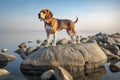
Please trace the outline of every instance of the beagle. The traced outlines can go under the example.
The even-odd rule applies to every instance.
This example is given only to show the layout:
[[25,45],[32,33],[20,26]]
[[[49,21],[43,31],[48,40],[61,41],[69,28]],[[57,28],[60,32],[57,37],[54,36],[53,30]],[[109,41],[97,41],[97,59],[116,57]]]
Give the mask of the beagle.
[[71,38],[72,39],[74,39],[74,36],[78,44],[79,42],[80,44],[80,37],[76,31],[75,27],[75,23],[79,20],[78,19],[77,17],[76,20],[73,22],[72,20],[66,19],[58,19],[53,17],[53,13],[49,10],[48,9],[44,9],[39,12],[41,13],[38,13],[38,18],[42,21],[44,22],[44,26],[47,34],[47,47],[49,44],[49,40],[50,34],[53,34],[53,39],[52,46],[55,46],[56,44],[56,33],[62,30],[62,29],[66,29],[66,30],[68,34]]

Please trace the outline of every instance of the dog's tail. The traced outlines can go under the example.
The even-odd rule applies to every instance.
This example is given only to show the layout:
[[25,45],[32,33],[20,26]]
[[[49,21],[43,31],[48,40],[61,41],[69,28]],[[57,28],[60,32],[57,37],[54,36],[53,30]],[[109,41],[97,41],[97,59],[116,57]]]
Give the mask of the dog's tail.
[[76,15],[76,20],[73,22],[76,23],[78,21],[78,17]]

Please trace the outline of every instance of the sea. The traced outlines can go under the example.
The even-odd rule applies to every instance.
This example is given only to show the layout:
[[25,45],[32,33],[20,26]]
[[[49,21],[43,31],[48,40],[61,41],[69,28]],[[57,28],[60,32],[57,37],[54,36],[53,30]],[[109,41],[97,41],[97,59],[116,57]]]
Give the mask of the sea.
[[[39,40],[44,41],[46,39],[46,35],[45,31],[36,30],[26,31],[28,30],[24,31],[14,31],[10,30],[12,31],[0,31],[0,49],[5,48],[9,49],[8,50],[7,54],[11,54],[16,56],[16,60],[8,63],[4,68],[5,69],[9,71],[10,73],[9,75],[5,77],[0,79],[1,80],[40,80],[40,77],[40,75],[36,75],[36,77],[39,77],[39,78],[35,78],[31,77],[32,76],[28,74],[27,76],[21,72],[20,66],[23,60],[19,55],[20,54],[15,53],[14,51],[18,49],[18,45],[23,42],[26,42],[28,47],[33,46],[40,46],[40,44],[37,44],[36,41]],[[73,79],[75,80],[120,80],[120,72],[115,72],[117,73],[111,72],[111,70],[109,68],[110,63],[106,63],[105,65],[105,69],[101,69],[100,71],[93,73],[95,72],[85,75],[77,76],[77,77]],[[95,34],[99,32],[89,31],[78,31],[78,33],[83,37],[96,35]],[[64,39],[62,38],[70,39],[66,32],[66,31],[62,30],[64,31],[57,33],[57,40]],[[120,65],[119,61],[117,64]],[[74,74],[74,75],[78,75],[79,73],[78,74]],[[52,40],[52,39],[53,38],[49,39]],[[51,36],[52,38],[52,35]],[[32,43],[29,43],[30,42]]]

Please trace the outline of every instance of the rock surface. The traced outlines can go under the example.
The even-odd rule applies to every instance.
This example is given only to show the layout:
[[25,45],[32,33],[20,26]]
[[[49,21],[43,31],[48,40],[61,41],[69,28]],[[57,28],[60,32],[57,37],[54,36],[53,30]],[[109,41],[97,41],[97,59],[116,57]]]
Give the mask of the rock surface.
[[68,40],[66,39],[61,39],[63,40],[59,40],[56,44],[57,45],[63,45],[68,44]]
[[25,59],[21,65],[21,68],[25,70],[28,70],[29,73],[29,70],[40,70],[42,71],[51,69],[51,67],[57,66],[61,66],[66,69],[70,71],[80,71],[86,69],[84,70],[97,68],[103,66],[104,66],[104,64],[107,60],[107,58],[103,51],[98,46],[96,43],[84,43],[86,44],[82,44],[66,45],[61,45],[53,47],[49,47],[41,48],[36,51],[30,55],[27,59]]

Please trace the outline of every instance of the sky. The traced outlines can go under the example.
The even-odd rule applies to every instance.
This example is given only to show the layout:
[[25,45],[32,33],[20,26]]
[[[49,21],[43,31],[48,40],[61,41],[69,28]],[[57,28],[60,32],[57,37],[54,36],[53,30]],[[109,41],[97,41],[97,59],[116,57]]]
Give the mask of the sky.
[[37,30],[38,31],[44,31],[44,26],[43,22],[38,19],[38,13],[43,9],[48,9],[52,11],[53,13],[53,17],[61,19],[70,19],[74,21],[76,19],[76,15],[79,19],[78,22],[76,24],[76,29],[79,31],[89,31],[108,32],[112,32],[112,33],[116,32],[120,32],[120,0],[0,0],[0,31],[33,31]]

